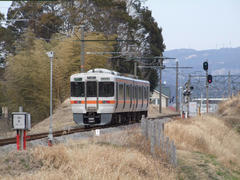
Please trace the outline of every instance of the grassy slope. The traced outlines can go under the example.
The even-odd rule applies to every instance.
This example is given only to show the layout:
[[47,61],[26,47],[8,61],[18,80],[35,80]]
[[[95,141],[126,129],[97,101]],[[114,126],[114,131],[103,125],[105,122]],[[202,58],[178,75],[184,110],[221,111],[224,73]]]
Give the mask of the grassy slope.
[[225,125],[224,120],[222,120],[212,116],[203,116],[186,120],[186,119],[175,121],[166,125],[165,132],[170,138],[174,140],[177,146],[178,152],[178,159],[179,163],[178,174],[179,179],[240,179],[240,135],[233,129]]

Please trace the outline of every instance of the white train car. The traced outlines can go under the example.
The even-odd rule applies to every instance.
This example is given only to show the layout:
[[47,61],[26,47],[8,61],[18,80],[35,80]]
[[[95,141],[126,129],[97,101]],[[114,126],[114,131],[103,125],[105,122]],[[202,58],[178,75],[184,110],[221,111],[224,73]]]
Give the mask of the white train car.
[[81,73],[75,74],[70,77],[71,85],[71,103],[74,121],[79,125],[83,125],[87,126],[92,125],[102,125],[120,123],[127,123],[130,121],[139,121],[142,115],[147,116],[148,107],[149,103],[149,91],[150,89],[148,81],[140,80],[122,76],[117,72],[105,69],[94,69],[89,71],[86,73]]

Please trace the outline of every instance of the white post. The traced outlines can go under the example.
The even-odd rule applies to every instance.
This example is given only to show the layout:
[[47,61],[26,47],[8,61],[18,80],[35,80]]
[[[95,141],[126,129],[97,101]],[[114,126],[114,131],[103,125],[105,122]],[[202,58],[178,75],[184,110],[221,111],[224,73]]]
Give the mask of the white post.
[[169,157],[169,137],[166,137],[165,147],[165,151],[167,159],[168,161]]
[[47,54],[50,59],[50,119],[49,130],[48,141],[48,145],[50,146],[52,145],[53,137],[52,122],[52,75],[53,67],[52,69],[53,63],[54,52],[50,51],[51,52],[47,52]]
[[142,135],[145,137],[146,137],[146,126],[145,117],[146,116],[142,115],[141,124]]
[[158,130],[157,137],[157,145],[160,149],[161,144],[161,140],[162,128],[162,124],[160,120],[158,120],[157,125],[157,132]]
[[151,152],[153,156],[155,155],[155,151],[156,137],[156,128],[155,124],[157,124],[153,121],[152,120],[150,126],[151,124],[151,139],[150,137],[151,141]]

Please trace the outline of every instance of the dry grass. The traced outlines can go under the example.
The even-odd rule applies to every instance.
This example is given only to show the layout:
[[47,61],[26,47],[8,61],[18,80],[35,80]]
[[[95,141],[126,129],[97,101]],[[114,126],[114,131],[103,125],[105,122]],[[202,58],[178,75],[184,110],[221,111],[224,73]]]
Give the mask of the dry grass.
[[[170,167],[156,159],[153,159],[151,155],[146,151],[148,148],[144,142],[136,129],[131,129],[122,133],[114,133],[110,135],[105,135],[87,140],[77,141],[71,141],[66,145],[60,144],[50,148],[46,147],[38,147],[29,151],[20,158],[24,160],[25,165],[21,165],[21,160],[15,161],[15,163],[6,163],[6,158],[11,162],[14,157],[18,157],[16,153],[12,153],[10,157],[8,156],[3,159],[0,163],[5,162],[5,166],[0,165],[0,179],[55,179],[103,179],[167,179],[176,179],[176,174]],[[13,173],[10,176],[6,168],[10,165],[21,167],[23,173],[20,174],[20,171]]]
[[172,122],[167,124],[165,130],[167,136],[174,140],[177,146],[177,149],[190,151],[194,152],[200,152],[208,154],[212,154],[216,156],[218,161],[222,162],[225,166],[230,166],[234,164],[240,167],[240,135],[236,131],[225,125],[224,121],[212,116],[201,116],[203,117],[198,117],[190,119],[184,119]]

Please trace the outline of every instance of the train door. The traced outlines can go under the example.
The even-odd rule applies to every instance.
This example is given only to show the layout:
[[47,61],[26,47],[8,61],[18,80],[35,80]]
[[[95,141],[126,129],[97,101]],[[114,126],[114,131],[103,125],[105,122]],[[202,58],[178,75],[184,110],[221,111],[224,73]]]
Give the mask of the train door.
[[130,100],[130,111],[132,107],[132,98],[133,100],[132,95],[133,97],[132,88],[132,83],[129,87],[129,94],[130,98],[129,96]]
[[116,110],[118,108],[119,94],[118,86],[118,82],[116,82],[116,87],[115,85],[116,89],[115,87],[116,91],[115,90],[116,93],[116,108],[115,106]]
[[120,111],[122,111],[124,107],[124,84],[123,83],[119,83],[119,91],[118,96],[119,94],[119,99],[118,104]]
[[135,89],[135,96],[136,106],[136,110],[138,107],[138,86],[136,84]]
[[85,107],[87,112],[97,112],[99,103],[98,101],[99,97],[98,82],[99,81],[86,81],[85,86]]

